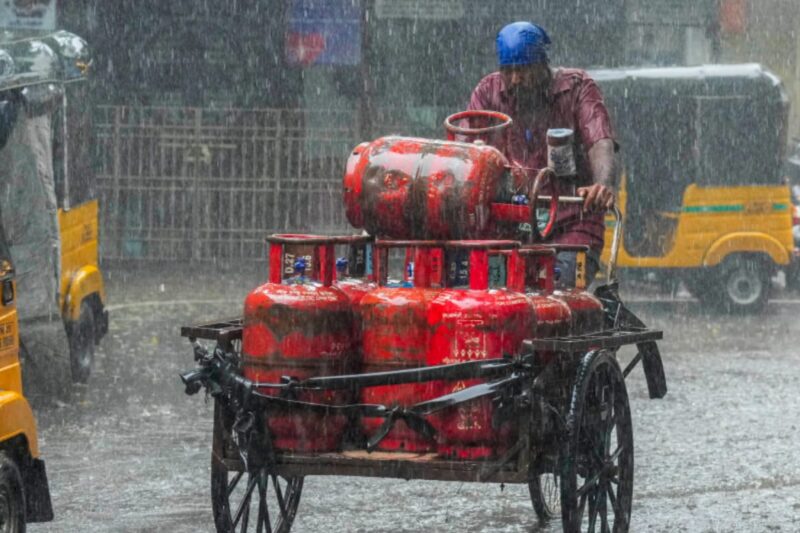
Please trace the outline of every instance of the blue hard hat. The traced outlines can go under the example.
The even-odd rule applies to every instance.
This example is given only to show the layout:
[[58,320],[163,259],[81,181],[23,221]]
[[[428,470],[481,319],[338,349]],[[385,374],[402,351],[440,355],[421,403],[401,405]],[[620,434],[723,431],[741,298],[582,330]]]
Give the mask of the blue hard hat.
[[498,32],[496,40],[496,49],[499,66],[528,65],[547,61],[547,49],[551,41],[544,29],[537,25],[527,22],[519,21],[507,25]]

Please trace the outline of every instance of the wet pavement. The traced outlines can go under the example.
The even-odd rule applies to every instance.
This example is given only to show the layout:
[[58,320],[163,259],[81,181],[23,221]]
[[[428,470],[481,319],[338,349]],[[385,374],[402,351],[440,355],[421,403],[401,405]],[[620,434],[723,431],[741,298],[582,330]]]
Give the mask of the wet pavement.
[[[106,271],[111,317],[110,332],[101,345],[90,381],[69,404],[37,403],[41,450],[47,465],[56,518],[52,523],[30,525],[31,532],[213,532],[209,488],[212,405],[199,396],[185,397],[177,373],[193,366],[189,343],[178,336],[180,325],[239,314],[244,295],[264,276],[255,269],[221,272],[174,266],[163,270],[112,267]],[[771,304],[764,315],[752,318],[706,315],[693,300],[669,299],[636,292],[633,305],[645,322],[666,332],[661,345],[670,392],[664,400],[649,400],[641,371],[637,369],[627,380],[633,415],[636,465],[632,527],[633,532],[749,532],[800,531],[800,338],[800,297],[789,294]],[[538,524],[525,487],[376,479],[372,478],[307,478],[293,532],[342,531],[407,532],[558,532],[561,523]],[[623,361],[633,354],[623,351]]]

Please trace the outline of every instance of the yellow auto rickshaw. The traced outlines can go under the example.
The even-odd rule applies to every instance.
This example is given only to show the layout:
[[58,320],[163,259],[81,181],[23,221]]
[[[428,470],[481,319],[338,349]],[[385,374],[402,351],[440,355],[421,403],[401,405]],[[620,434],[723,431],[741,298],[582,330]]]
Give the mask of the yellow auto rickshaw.
[[44,461],[40,457],[35,420],[30,405],[23,394],[19,356],[18,324],[15,297],[14,269],[5,233],[0,222],[0,530],[18,533],[24,532],[26,523],[52,521],[53,514]]
[[[782,177],[781,168],[786,142],[788,99],[778,78],[757,64],[597,71],[592,73],[602,88],[620,138],[623,173],[619,194],[619,205],[624,217],[624,233],[617,263],[623,274],[640,274],[675,285],[681,280],[692,294],[707,305],[730,311],[753,312],[762,309],[769,298],[772,274],[789,264],[793,248],[790,192]],[[607,261],[613,221],[609,218],[603,259]]]
[[85,382],[91,370],[95,346],[108,329],[104,284],[98,262],[98,208],[91,169],[90,116],[86,82],[90,61],[86,41],[71,33],[60,31],[45,35],[17,37],[9,32],[0,33],[0,208],[17,274],[21,350],[26,368],[25,377],[29,383],[44,381],[44,388],[67,394],[72,381]]

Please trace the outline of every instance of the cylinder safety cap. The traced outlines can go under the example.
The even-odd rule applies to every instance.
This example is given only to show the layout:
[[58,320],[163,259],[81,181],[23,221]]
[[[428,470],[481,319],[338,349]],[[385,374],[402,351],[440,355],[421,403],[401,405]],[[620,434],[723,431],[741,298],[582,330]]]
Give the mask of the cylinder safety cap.
[[507,25],[498,32],[496,40],[496,49],[499,66],[527,65],[546,62],[548,46],[551,42],[549,36],[543,28],[529,22],[519,21]]

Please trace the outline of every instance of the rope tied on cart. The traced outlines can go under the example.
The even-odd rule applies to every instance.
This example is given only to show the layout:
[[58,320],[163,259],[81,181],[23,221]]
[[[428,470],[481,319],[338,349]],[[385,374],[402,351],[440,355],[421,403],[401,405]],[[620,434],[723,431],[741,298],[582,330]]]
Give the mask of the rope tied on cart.
[[369,452],[374,451],[383,439],[387,437],[397,421],[402,420],[409,428],[427,438],[433,440],[437,433],[434,427],[421,415],[412,408],[405,408],[400,406],[396,406],[387,411],[384,422],[376,433],[367,440],[366,449]]
[[[224,397],[237,408],[237,422],[234,428],[242,446],[247,446],[247,434],[253,431],[255,424],[252,417],[241,416],[244,411],[250,412],[267,406],[280,409],[297,409],[328,415],[336,413],[385,419],[379,430],[367,440],[366,451],[373,451],[388,434],[396,423],[401,420],[414,431],[429,439],[435,439],[437,431],[425,417],[467,402],[490,396],[502,407],[498,412],[508,411],[510,392],[530,377],[531,357],[490,359],[400,371],[316,377],[303,380],[290,376],[283,376],[280,383],[255,382],[241,376],[233,355],[218,347],[212,353],[195,341],[194,346],[195,359],[200,368],[181,374],[188,395],[195,394],[205,387],[207,394],[216,398]],[[322,390],[355,389],[368,386],[410,383],[447,379],[482,379],[495,379],[407,407],[366,404],[353,404],[335,405],[297,400],[296,392],[300,390]],[[280,391],[275,397],[258,389],[276,389]]]

